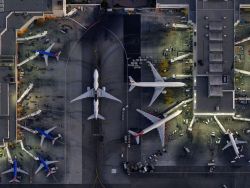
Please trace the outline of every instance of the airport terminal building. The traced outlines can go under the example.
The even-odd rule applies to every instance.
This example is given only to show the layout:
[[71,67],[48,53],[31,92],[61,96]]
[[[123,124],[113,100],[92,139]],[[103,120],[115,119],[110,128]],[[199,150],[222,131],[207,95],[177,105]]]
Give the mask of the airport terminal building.
[[189,8],[189,20],[192,21],[194,27],[193,40],[193,54],[194,58],[193,79],[193,96],[194,94],[193,107],[194,115],[199,116],[222,115],[228,115],[232,116],[235,115],[235,100],[234,77],[234,24],[239,18],[239,14],[240,8],[249,7],[250,1],[244,0],[198,0],[194,1],[190,0],[177,0],[173,1],[165,0],[158,0],[156,6],[158,8]]
[[[16,140],[17,110],[17,101],[18,97],[17,90],[17,77],[16,73],[17,49],[16,40],[17,36],[17,32],[25,28],[34,21],[34,19],[48,15],[63,16],[66,12],[66,0],[35,0],[37,1],[31,0],[0,0],[0,126],[0,145],[3,145],[4,140],[11,141]],[[7,44],[9,45],[2,45]]]
[[[235,115],[234,84],[234,24],[239,18],[239,10],[241,6],[248,7],[250,3],[250,0],[163,0],[156,0],[156,8],[162,9],[167,8],[188,8],[189,12],[189,20],[193,23],[194,29],[193,45],[194,63],[193,75],[194,79],[194,98],[193,103],[194,115],[200,116],[205,115]],[[16,103],[17,99],[16,52],[16,31],[28,26],[34,19],[48,15],[64,16],[66,13],[66,0],[14,0],[8,1],[0,0],[0,94],[0,145],[4,139],[14,140],[16,137]],[[2,47],[4,43],[9,45]]]

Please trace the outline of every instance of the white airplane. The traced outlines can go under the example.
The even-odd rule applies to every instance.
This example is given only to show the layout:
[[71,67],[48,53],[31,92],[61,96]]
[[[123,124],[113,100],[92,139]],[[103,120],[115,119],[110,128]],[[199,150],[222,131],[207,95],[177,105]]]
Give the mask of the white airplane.
[[157,71],[151,63],[149,61],[149,64],[153,73],[155,81],[156,82],[135,82],[131,76],[129,76],[130,84],[131,85],[129,89],[129,91],[132,91],[136,86],[139,87],[153,87],[155,88],[153,96],[151,100],[151,101],[148,106],[151,106],[153,103],[163,91],[165,87],[182,87],[186,86],[186,84],[182,82],[165,82],[164,80]]
[[157,129],[159,133],[160,139],[163,147],[165,144],[165,123],[171,120],[176,117],[180,114],[181,114],[182,110],[177,110],[177,111],[162,119],[145,112],[139,109],[137,109],[137,112],[141,113],[144,116],[150,120],[153,124],[146,128],[141,131],[142,132],[137,133],[133,131],[129,130],[128,132],[135,137],[137,144],[139,144],[139,137],[151,131],[152,130],[157,128]]
[[245,144],[248,142],[246,141],[241,141],[236,138],[234,140],[233,133],[229,130],[228,129],[226,134],[228,134],[230,141],[228,141],[226,145],[221,149],[224,150],[231,146],[232,146],[236,155],[235,159],[240,159],[238,158],[244,157],[244,155],[240,155],[239,149],[238,149],[237,145],[240,144]]
[[101,115],[99,113],[99,97],[102,97],[117,101],[121,103],[121,102],[122,101],[117,98],[106,92],[106,88],[104,87],[103,86],[101,90],[99,87],[99,74],[97,69],[95,69],[93,76],[94,80],[93,84],[94,86],[91,90],[88,86],[87,88],[87,92],[84,93],[72,100],[71,99],[71,103],[76,101],[79,100],[90,97],[94,98],[93,102],[94,110],[94,114],[88,117],[88,120],[93,119],[99,119],[97,118],[104,120],[105,118]]
[[58,60],[56,61],[59,61],[59,56],[60,58],[61,51],[54,53],[55,52],[50,52],[53,47],[55,44],[54,42],[52,45],[47,48],[49,49],[43,50],[35,50],[33,51],[37,54],[35,55],[40,55],[44,58],[46,66],[48,66],[48,57],[54,57]]

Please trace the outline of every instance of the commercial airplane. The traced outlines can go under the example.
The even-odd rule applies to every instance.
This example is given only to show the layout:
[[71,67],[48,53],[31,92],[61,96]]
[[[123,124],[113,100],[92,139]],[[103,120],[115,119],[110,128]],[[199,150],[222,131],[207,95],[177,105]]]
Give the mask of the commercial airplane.
[[35,132],[36,130],[37,132],[41,137],[41,141],[40,144],[41,148],[43,144],[45,138],[48,140],[52,141],[52,145],[54,145],[55,141],[61,137],[61,136],[59,133],[57,137],[52,136],[50,133],[52,131],[57,127],[55,126],[47,130],[44,130],[40,128],[35,128]]
[[150,120],[153,124],[146,128],[141,131],[142,132],[137,133],[133,131],[129,130],[128,132],[135,137],[137,144],[139,144],[139,137],[157,128],[157,129],[159,133],[160,139],[163,147],[165,144],[165,123],[171,120],[176,117],[180,114],[181,114],[182,110],[177,110],[177,111],[162,119],[145,112],[139,109],[137,109],[137,113],[138,112]]
[[230,141],[228,141],[226,145],[221,149],[224,150],[231,146],[232,146],[236,155],[235,159],[240,159],[238,158],[244,157],[244,155],[240,155],[239,149],[238,149],[237,145],[240,144],[245,144],[248,142],[246,141],[241,141],[236,138],[234,140],[233,133],[229,130],[228,129],[226,134],[229,136]]
[[88,117],[88,120],[93,119],[100,119],[105,120],[105,118],[101,115],[99,113],[99,98],[102,97],[117,101],[121,103],[121,102],[122,101],[117,98],[106,92],[106,88],[104,87],[103,86],[101,90],[99,87],[99,74],[97,69],[95,69],[94,72],[93,76],[94,80],[93,85],[94,86],[91,90],[88,86],[87,90],[88,91],[84,93],[72,100],[71,99],[71,103],[76,101],[79,100],[90,97],[94,98],[93,102],[94,110],[94,114]]
[[39,166],[35,172],[36,175],[41,169],[42,171],[43,167],[46,173],[47,173],[46,177],[48,177],[52,174],[56,173],[56,170],[49,167],[50,164],[53,164],[58,162],[60,161],[50,161],[44,160],[40,155],[39,157],[39,161],[40,165]]
[[12,168],[9,168],[11,169],[5,171],[1,173],[2,175],[5,174],[9,173],[13,173],[13,179],[8,182],[12,183],[18,183],[21,181],[17,179],[17,173],[20,173],[24,174],[29,175],[28,172],[27,172],[23,170],[19,167],[18,166],[16,156],[14,160],[13,159],[13,164]]
[[39,55],[40,55],[44,58],[46,66],[48,66],[48,57],[54,57],[58,60],[56,61],[59,61],[59,57],[61,53],[61,51],[60,51],[56,53],[50,52],[53,47],[55,44],[54,42],[52,45],[47,48],[49,49],[43,50],[36,50],[32,51],[34,52]]
[[156,82],[135,82],[133,78],[130,76],[129,75],[130,85],[129,91],[132,91],[136,86],[139,87],[154,87],[154,93],[152,98],[151,101],[148,106],[151,106],[153,103],[158,97],[166,87],[182,87],[186,86],[186,84],[182,82],[165,82],[164,80],[157,71],[151,63],[149,61],[149,64],[153,73],[155,81]]

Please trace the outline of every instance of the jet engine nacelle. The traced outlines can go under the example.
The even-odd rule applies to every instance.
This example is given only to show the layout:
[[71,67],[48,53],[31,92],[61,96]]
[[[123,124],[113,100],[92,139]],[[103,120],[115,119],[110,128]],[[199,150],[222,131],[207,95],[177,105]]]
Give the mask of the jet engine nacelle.
[[105,91],[106,91],[106,87],[102,87],[102,90]]
[[166,94],[167,92],[168,91],[164,90],[163,89],[162,94]]

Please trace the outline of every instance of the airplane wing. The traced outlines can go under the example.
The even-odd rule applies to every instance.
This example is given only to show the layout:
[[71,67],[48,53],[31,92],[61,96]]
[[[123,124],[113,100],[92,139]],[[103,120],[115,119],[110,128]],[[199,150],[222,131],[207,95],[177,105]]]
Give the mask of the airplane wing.
[[47,166],[48,165],[53,164],[58,162],[60,161],[46,161]]
[[148,62],[150,66],[154,76],[155,81],[158,82],[164,82],[163,78],[162,78],[153,65],[149,62]]
[[56,43],[52,43],[51,46],[50,46],[44,51],[46,52],[50,52],[53,47],[55,44]]
[[48,66],[48,55],[43,55],[43,57],[45,61],[46,66]]
[[160,121],[161,119],[157,117],[143,111],[139,109],[136,109],[137,111],[138,112],[148,119],[153,123]]
[[163,125],[157,128],[160,138],[162,145],[164,148],[165,142],[165,124],[163,124]]
[[75,101],[90,97],[94,97],[94,93],[93,89],[91,89],[86,92],[82,94],[74,99],[70,101],[71,103]]
[[25,171],[20,168],[17,168],[17,172],[24,174],[29,175],[28,172]]
[[10,169],[5,171],[1,173],[2,175],[5,174],[9,173],[14,172],[14,169],[12,168]]
[[238,144],[246,144],[247,142],[248,141],[243,141],[235,139],[235,143]]
[[[52,45],[48,47],[48,48],[44,51],[47,52],[49,53],[55,44],[54,42],[53,44],[50,44]],[[48,55],[43,55],[43,57],[45,61],[46,66],[48,66]]]
[[35,174],[36,174],[44,167],[43,164],[40,164],[36,171],[35,170]]
[[232,146],[231,142],[229,142],[221,149],[224,150],[228,148],[228,147]]
[[43,131],[47,134],[54,130],[56,127],[56,126],[53,127],[45,131]]
[[117,101],[121,103],[122,103],[121,100],[120,100],[117,98],[106,92],[105,90],[98,88],[98,92],[99,96],[97,97],[102,97]]
[[45,137],[44,135],[41,136],[40,147],[42,147]]
[[150,102],[148,106],[151,106],[158,97],[162,92],[164,89],[164,87],[155,87],[154,89],[154,93]]

